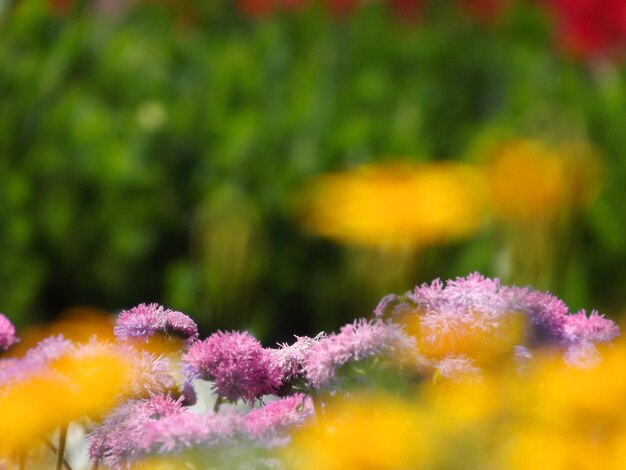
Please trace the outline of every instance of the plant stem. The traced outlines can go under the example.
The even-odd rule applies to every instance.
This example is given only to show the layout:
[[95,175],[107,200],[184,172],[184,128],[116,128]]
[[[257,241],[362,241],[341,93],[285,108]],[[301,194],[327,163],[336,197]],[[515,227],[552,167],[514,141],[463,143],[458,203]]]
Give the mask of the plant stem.
[[62,470],[64,462],[65,462],[64,457],[66,444],[67,434],[67,428],[68,430],[67,424],[60,426],[59,433],[59,443],[57,453],[56,470]]
[[215,402],[213,409],[214,412],[217,413],[223,401],[223,397],[220,395],[218,395]]
[[21,448],[17,448],[16,451],[17,469],[20,470],[25,470],[25,460],[26,462],[25,451]]
[[[43,440],[47,447],[55,454],[57,454],[57,449],[49,440],[44,438]],[[65,470],[72,470],[71,466],[69,464],[66,460],[63,460],[63,466]]]
[[91,470],[98,470],[99,464],[99,459],[95,461],[92,465]]
[[324,418],[323,413],[323,407],[321,398],[319,393],[315,390],[311,388],[310,393],[313,404],[314,410],[316,417],[319,422],[323,422]]

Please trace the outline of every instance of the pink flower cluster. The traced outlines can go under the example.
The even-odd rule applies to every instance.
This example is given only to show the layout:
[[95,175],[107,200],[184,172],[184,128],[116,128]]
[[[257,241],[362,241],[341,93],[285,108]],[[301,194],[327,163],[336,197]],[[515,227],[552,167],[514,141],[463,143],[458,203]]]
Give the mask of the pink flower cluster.
[[[594,311],[589,316],[583,311],[572,314],[560,299],[535,289],[503,286],[498,279],[490,279],[475,273],[466,277],[420,285],[404,295],[391,294],[382,299],[375,310],[373,319],[359,319],[340,328],[338,332],[311,337],[297,337],[293,343],[267,349],[248,332],[216,332],[199,341],[197,327],[190,317],[155,304],[138,306],[120,314],[114,329],[118,341],[109,343],[93,340],[85,344],[76,344],[58,335],[45,339],[20,359],[0,359],[0,400],[3,388],[48,371],[52,362],[66,355],[81,355],[100,348],[113,348],[133,365],[135,379],[128,384],[126,393],[108,415],[93,425],[89,438],[89,456],[94,463],[104,463],[109,469],[129,468],[146,457],[194,452],[209,452],[213,463],[219,467],[221,455],[236,456],[245,468],[270,467],[277,464],[266,451],[289,443],[293,430],[324,414],[324,397],[343,392],[341,385],[345,370],[369,360],[381,367],[399,363],[413,367],[408,379],[415,379],[416,375],[433,372],[455,381],[480,380],[481,370],[468,355],[448,354],[435,359],[424,356],[424,346],[445,346],[450,331],[499,334],[498,326],[511,315],[523,316],[527,326],[520,344],[515,344],[511,353],[521,366],[532,361],[535,349],[546,346],[560,352],[566,364],[578,367],[593,367],[602,358],[595,344],[609,342],[619,335],[618,326]],[[185,340],[181,347],[179,364],[172,364],[167,358],[139,350],[133,340],[145,340],[159,333],[179,336]],[[0,339],[7,338],[2,345],[15,343],[15,329],[0,315]],[[408,316],[418,322],[420,336],[411,336],[405,329]],[[210,381],[211,398],[202,393],[201,381]],[[208,397],[215,405],[213,411],[202,411]],[[199,407],[192,407],[198,397]],[[395,373],[406,369],[395,367]],[[364,383],[372,378],[363,376]]]
[[117,338],[124,341],[133,340],[141,340],[146,341],[153,336],[159,333],[183,339],[191,343],[195,341],[198,337],[198,331],[196,323],[189,317],[183,313],[167,309],[155,303],[150,304],[141,304],[128,310],[122,311],[118,317],[114,328],[114,332]]
[[[477,273],[444,282],[438,279],[429,284],[422,284],[412,291],[400,296],[393,294],[384,297],[374,311],[375,317],[402,321],[407,316],[416,316],[422,334],[420,340],[429,345],[438,345],[452,332],[475,331],[497,334],[501,332],[500,326],[510,315],[523,315],[528,325],[522,343],[515,347],[515,356],[522,362],[532,357],[531,348],[549,346],[563,349],[565,360],[572,365],[589,363],[581,357],[587,352],[590,359],[597,355],[594,344],[612,341],[620,334],[618,325],[594,311],[589,315],[582,311],[572,315],[564,302],[553,295],[527,287],[503,286],[498,279],[487,278]],[[444,376],[464,364],[463,370],[470,371],[475,368],[468,358],[451,356],[443,359],[447,362],[434,365]],[[425,362],[429,358],[420,358]]]

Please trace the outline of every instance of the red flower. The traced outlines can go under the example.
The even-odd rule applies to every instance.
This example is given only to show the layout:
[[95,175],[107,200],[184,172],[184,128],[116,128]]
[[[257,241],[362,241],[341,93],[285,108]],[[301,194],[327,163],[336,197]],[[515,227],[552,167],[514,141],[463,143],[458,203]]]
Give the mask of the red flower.
[[613,55],[626,47],[626,1],[622,0],[547,0],[557,24],[558,41],[565,50],[574,56],[586,58]]

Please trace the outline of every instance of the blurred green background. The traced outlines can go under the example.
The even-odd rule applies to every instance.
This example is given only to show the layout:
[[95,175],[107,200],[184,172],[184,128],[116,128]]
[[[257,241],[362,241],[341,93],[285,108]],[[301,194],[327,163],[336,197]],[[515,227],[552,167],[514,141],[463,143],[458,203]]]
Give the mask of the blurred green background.
[[[582,21],[558,1],[380,1],[214,0],[158,1],[4,0],[0,2],[0,309],[20,326],[51,320],[70,306],[87,305],[113,311],[153,300],[192,315],[206,332],[216,328],[247,328],[268,342],[333,328],[357,316],[367,315],[386,291],[405,292],[417,283],[479,271],[522,284],[529,282],[558,294],[573,308],[596,308],[615,319],[623,312],[626,283],[626,74],[620,58],[626,27],[605,24],[618,16],[609,11]],[[507,242],[506,230],[492,223],[466,241],[409,253],[400,261],[379,251],[345,247],[302,231],[294,214],[298,190],[313,175],[401,157],[419,161],[473,159],[487,143],[514,136],[591,142],[604,157],[604,186],[595,202],[554,232],[554,246],[564,247],[546,275],[532,277],[514,267],[502,269],[501,257]],[[398,261],[403,275],[380,273]],[[616,1],[602,0],[595,8],[615,8]],[[584,1],[573,0],[571,4],[584,11]]]

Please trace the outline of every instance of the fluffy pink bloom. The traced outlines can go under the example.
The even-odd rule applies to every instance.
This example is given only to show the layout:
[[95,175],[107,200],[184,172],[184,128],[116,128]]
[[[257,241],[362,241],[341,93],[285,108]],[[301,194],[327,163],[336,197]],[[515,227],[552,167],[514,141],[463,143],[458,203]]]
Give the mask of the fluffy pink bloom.
[[184,410],[179,400],[174,400],[168,396],[159,395],[147,400],[130,400],[114,410],[104,420],[89,436],[89,458],[95,461],[102,459],[107,465],[114,468],[120,466],[124,461],[132,458],[137,451],[138,444],[143,438],[145,428],[150,422],[183,413]]
[[222,332],[218,331],[205,340],[197,342],[191,346],[183,358],[184,367],[188,380],[200,379],[212,381],[217,394],[231,401],[235,401],[240,398],[248,402],[252,402],[261,395],[274,393],[282,384],[282,371],[274,361],[272,355],[269,350],[264,349],[256,339],[246,332]]
[[176,388],[176,381],[171,374],[170,360],[166,357],[160,356],[144,351],[139,351],[127,349],[126,353],[133,364],[134,368],[133,377],[128,386],[130,395],[138,397],[150,394],[158,394]]
[[619,329],[613,322],[594,313],[588,318],[583,314],[571,315],[567,306],[564,302],[551,294],[527,288],[501,286],[499,279],[489,279],[477,273],[472,273],[466,277],[448,281],[444,284],[439,280],[416,287],[414,291],[396,299],[389,296],[382,299],[375,311],[377,317],[402,315],[407,313],[419,315],[421,328],[432,333],[432,340],[436,342],[438,334],[444,334],[451,329],[476,328],[487,330],[497,327],[502,318],[513,313],[526,315],[531,327],[528,340],[531,345],[552,344],[586,338],[591,341],[609,341],[619,334]]
[[243,418],[241,413],[231,410],[223,410],[218,413],[210,412],[200,415],[187,411],[157,420],[153,420],[145,424],[141,438],[136,447],[138,453],[144,454],[157,453],[162,454],[178,452],[195,447],[204,448],[212,448],[236,443],[237,439],[243,438]]
[[112,468],[130,467],[133,461],[155,454],[161,455],[178,453],[191,449],[201,450],[221,448],[239,449],[235,446],[272,447],[285,444],[289,441],[288,430],[305,423],[312,415],[312,405],[309,398],[302,395],[296,395],[269,403],[246,414],[232,409],[196,414],[181,405],[181,401],[162,395],[143,401],[131,400],[112,412],[89,436],[89,455],[92,460],[101,460]]
[[569,312],[567,305],[560,299],[548,293],[537,291],[531,288],[506,287],[501,290],[501,296],[504,302],[504,313],[517,312],[525,314],[533,327],[533,333],[529,340],[533,344],[557,343],[565,339],[564,328]]
[[304,375],[304,365],[308,357],[311,350],[320,340],[324,338],[324,333],[320,333],[315,338],[303,337],[296,337],[296,342],[291,345],[283,344],[279,344],[279,349],[270,349],[268,350],[272,357],[274,362],[280,369],[283,375],[283,381],[287,382],[293,379]]
[[198,331],[196,323],[189,317],[183,313],[167,309],[155,303],[147,305],[141,304],[129,310],[122,311],[118,317],[114,328],[114,332],[117,338],[124,341],[129,340],[147,340],[158,333],[163,333],[172,336],[179,337],[186,340],[190,343],[194,341],[198,338]]
[[[414,317],[419,324],[420,341],[433,346],[444,344],[447,338],[466,335],[474,330],[477,334],[507,334],[506,321],[512,315],[523,315],[526,320],[525,336],[514,349],[514,355],[520,364],[529,360],[533,356],[528,347],[548,345],[560,347],[567,354],[566,363],[581,362],[583,353],[591,358],[591,343],[609,342],[619,335],[619,329],[615,323],[593,312],[589,317],[583,312],[571,315],[566,304],[555,296],[529,288],[501,286],[499,279],[489,279],[477,273],[472,273],[466,277],[444,282],[439,280],[416,287],[413,291],[401,296],[389,295],[382,299],[373,314],[379,318],[403,319],[407,316]],[[433,358],[422,358],[422,362],[431,368]],[[581,343],[580,348],[572,348],[576,343]],[[456,368],[445,366],[446,370],[452,371]]]
[[608,342],[616,338],[620,334],[619,327],[613,322],[605,318],[596,311],[592,311],[588,317],[583,310],[575,314],[567,316],[563,331],[566,338],[573,342],[587,341],[597,343],[603,343]]
[[16,331],[14,326],[6,316],[0,313],[0,353],[7,350],[19,340],[16,335]]
[[273,447],[283,445],[290,441],[290,436],[285,432],[295,427],[300,426],[307,422],[314,415],[312,402],[310,398],[302,394],[297,394],[271,402],[259,408],[253,410],[243,417],[243,425],[249,437],[258,445],[266,447]]
[[400,326],[392,323],[386,323],[380,320],[370,322],[360,319],[351,324],[343,326],[338,334],[333,334],[323,339],[311,349],[304,368],[308,381],[316,388],[320,388],[326,385],[333,379],[338,368],[345,364],[365,359],[371,356],[410,351],[414,349],[414,341],[405,334]]

